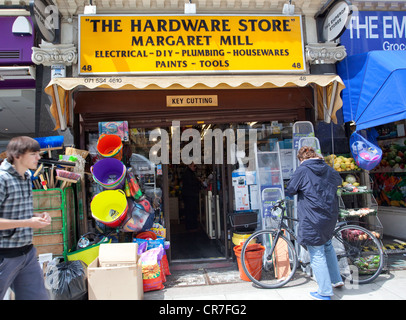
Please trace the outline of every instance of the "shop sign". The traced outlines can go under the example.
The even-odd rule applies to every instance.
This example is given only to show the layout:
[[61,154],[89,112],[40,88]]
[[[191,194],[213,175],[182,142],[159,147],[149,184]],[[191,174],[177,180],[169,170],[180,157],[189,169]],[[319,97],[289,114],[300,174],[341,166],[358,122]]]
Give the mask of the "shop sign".
[[359,11],[356,15],[352,16],[351,20],[346,30],[343,34],[340,39],[341,44],[345,46],[348,55],[353,55],[367,52],[375,50],[394,51],[406,51],[406,11]]
[[218,106],[218,102],[217,95],[181,95],[177,96],[167,96],[167,107],[183,107],[204,106]]
[[58,8],[51,0],[30,0],[30,11],[34,24],[42,39],[48,42],[55,43],[60,43],[60,30],[59,26],[60,20],[60,16]]
[[136,15],[79,15],[79,69],[81,75],[118,74],[184,73],[204,73],[247,72],[306,73],[301,15],[288,16],[284,15],[226,16],[206,15],[180,16],[154,15],[150,16]]
[[350,8],[349,4],[345,1],[340,1],[333,6],[330,10],[326,16],[324,20],[322,33],[324,41],[333,41],[340,37],[341,34],[346,30],[346,26],[351,14]]

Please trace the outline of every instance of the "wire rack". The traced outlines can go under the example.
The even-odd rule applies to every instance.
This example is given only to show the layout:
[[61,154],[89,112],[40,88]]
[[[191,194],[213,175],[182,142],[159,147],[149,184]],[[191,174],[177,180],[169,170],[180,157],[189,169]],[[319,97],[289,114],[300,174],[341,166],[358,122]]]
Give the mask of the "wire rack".
[[[48,212],[51,217],[51,224],[44,228],[38,229],[34,229],[34,234],[33,243],[37,249],[37,254],[46,253],[51,253],[55,256],[60,257],[65,257],[67,252],[68,252],[69,240],[74,237],[73,227],[74,225],[74,204],[74,196],[72,188],[70,187],[63,190],[58,188],[45,190],[33,190],[33,203],[34,213]],[[67,214],[69,214],[69,220]]]

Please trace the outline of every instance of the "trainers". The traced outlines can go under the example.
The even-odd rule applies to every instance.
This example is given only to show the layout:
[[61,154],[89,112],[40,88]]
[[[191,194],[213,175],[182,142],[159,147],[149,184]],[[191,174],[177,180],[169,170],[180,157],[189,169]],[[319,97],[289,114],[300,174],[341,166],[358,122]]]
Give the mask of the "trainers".
[[340,282],[334,283],[332,285],[333,288],[340,288],[344,286],[344,284],[341,280]]
[[310,292],[310,295],[313,299],[318,300],[331,300],[331,297],[329,296],[323,296],[319,294],[316,292]]

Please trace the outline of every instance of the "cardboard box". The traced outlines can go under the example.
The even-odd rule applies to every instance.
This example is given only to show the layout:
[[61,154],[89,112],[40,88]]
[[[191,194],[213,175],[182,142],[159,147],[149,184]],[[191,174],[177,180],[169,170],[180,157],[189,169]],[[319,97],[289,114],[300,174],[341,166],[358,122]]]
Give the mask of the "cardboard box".
[[111,267],[126,266],[136,264],[138,261],[138,243],[110,243],[108,244],[101,244],[99,251],[99,262],[102,267]]
[[234,187],[235,205],[235,210],[238,211],[250,210],[249,195],[248,185],[239,185]]
[[143,288],[142,270],[141,261],[137,255],[138,247],[137,243],[112,243],[108,244],[100,244],[99,257],[94,260],[87,268],[88,282],[88,296],[89,300],[142,300],[144,295]]

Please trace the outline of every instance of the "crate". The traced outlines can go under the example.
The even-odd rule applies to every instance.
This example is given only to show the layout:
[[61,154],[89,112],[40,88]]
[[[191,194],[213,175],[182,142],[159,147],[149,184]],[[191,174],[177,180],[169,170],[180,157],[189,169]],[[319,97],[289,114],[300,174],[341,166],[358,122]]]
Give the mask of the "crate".
[[39,229],[34,229],[33,244],[37,250],[37,254],[51,253],[56,257],[64,257],[66,261],[66,256],[69,247],[72,247],[72,243],[75,239],[74,228],[75,224],[74,199],[73,189],[70,187],[63,190],[58,188],[45,190],[33,190],[33,203],[34,213],[38,213],[46,211],[51,215],[51,224],[45,228]]
[[258,220],[258,213],[254,211],[254,212],[248,211],[250,212],[238,213],[233,213],[229,215],[231,226],[235,231],[252,231],[256,229]]

